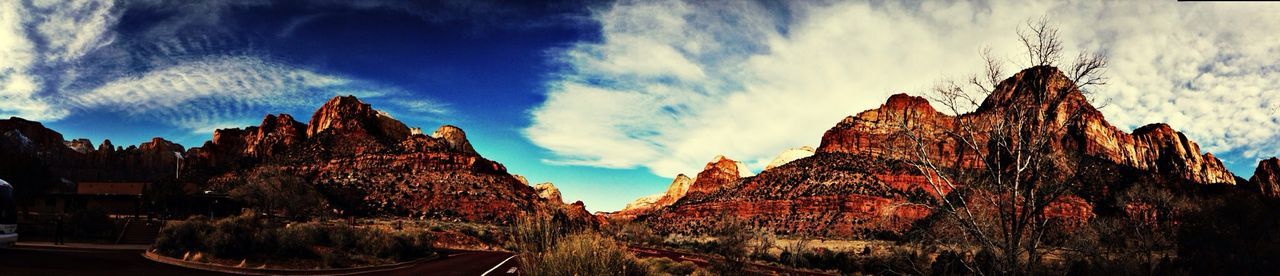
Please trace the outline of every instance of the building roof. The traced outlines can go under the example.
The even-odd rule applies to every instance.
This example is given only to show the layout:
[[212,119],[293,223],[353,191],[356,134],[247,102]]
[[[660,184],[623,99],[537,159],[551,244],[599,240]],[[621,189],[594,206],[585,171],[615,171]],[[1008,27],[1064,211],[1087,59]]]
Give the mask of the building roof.
[[141,195],[147,183],[137,182],[81,182],[77,184],[76,194],[85,195]]

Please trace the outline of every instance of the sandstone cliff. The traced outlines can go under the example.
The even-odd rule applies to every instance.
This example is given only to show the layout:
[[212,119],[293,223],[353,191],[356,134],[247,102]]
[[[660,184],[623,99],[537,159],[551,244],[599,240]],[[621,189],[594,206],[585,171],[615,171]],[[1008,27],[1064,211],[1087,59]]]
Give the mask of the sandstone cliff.
[[[1063,73],[1052,67],[1033,67],[1018,73],[1000,83],[975,111],[953,116],[938,111],[924,98],[900,94],[891,96],[882,106],[845,118],[825,133],[815,154],[780,166],[773,166],[753,178],[735,179],[728,161],[718,160],[708,164],[686,197],[672,205],[639,218],[663,232],[687,232],[707,227],[719,216],[735,216],[755,225],[784,234],[802,233],[838,237],[866,237],[901,234],[910,229],[915,221],[929,216],[930,210],[925,203],[942,195],[928,187],[928,178],[900,161],[912,158],[913,141],[901,134],[905,129],[924,138],[930,159],[944,167],[964,170],[981,168],[984,163],[979,154],[961,146],[951,133],[961,126],[986,126],[1001,116],[1033,101],[1040,91],[1068,91],[1067,98],[1054,103],[1046,120],[1032,123],[1067,127],[1054,128],[1052,150],[1080,153],[1085,157],[1081,164],[1062,164],[1076,170],[1095,172],[1079,195],[1069,195],[1045,210],[1051,216],[1086,221],[1094,217],[1094,206],[1110,196],[1110,191],[1129,186],[1139,180],[1149,183],[1167,183],[1172,186],[1203,186],[1207,184],[1236,184],[1236,179],[1213,154],[1201,153],[1198,145],[1165,124],[1154,124],[1126,133],[1107,123],[1100,112],[1091,106]],[[986,144],[986,137],[977,137],[977,144]]]
[[719,155],[714,158],[711,162],[707,163],[703,170],[696,176],[696,180],[692,183],[687,191],[688,196],[707,194],[711,193],[732,185],[742,176],[740,169],[742,168],[741,163]]
[[1280,197],[1280,160],[1275,157],[1261,161],[1256,169],[1254,174],[1249,180],[1245,188],[1249,190],[1254,191],[1269,197]]

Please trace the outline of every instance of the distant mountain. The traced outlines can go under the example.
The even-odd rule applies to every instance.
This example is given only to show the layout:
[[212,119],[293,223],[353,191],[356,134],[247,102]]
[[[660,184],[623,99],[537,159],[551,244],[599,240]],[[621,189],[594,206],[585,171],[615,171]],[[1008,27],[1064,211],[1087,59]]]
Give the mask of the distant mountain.
[[[366,216],[397,216],[507,223],[526,213],[545,212],[586,224],[599,223],[581,206],[543,200],[535,189],[508,173],[503,165],[484,158],[474,150],[462,129],[449,125],[441,126],[428,137],[352,96],[334,97],[318,109],[306,125],[287,114],[267,115],[259,126],[215,130],[211,140],[198,147],[188,149],[159,138],[138,146],[121,149],[106,141],[95,150],[88,140],[64,141],[61,135],[37,123],[15,118],[0,121],[0,131],[6,139],[0,139],[0,157],[15,156],[37,160],[48,169],[50,178],[64,178],[71,182],[94,181],[159,181],[173,178],[181,161],[180,181],[199,183],[201,190],[226,191],[238,187],[253,170],[277,170],[302,177],[312,183],[335,206],[350,214]],[[23,173],[0,169],[0,178]],[[569,210],[564,206],[577,206],[580,210]]]
[[[1086,160],[1075,169],[1092,171],[1089,187],[1058,202],[1046,211],[1052,215],[1087,220],[1102,212],[1112,212],[1125,206],[1101,206],[1114,204],[1113,193],[1132,185],[1156,185],[1167,189],[1196,190],[1197,186],[1246,184],[1227,170],[1219,159],[1208,153],[1201,154],[1197,144],[1165,124],[1151,124],[1126,133],[1109,124],[1065,75],[1056,68],[1042,66],[1027,69],[1000,83],[975,111],[955,116],[938,112],[923,98],[900,94],[891,96],[882,106],[847,117],[823,135],[821,144],[813,155],[771,167],[753,177],[737,178],[731,161],[718,160],[708,164],[691,188],[687,196],[671,205],[653,210],[637,217],[664,232],[689,232],[704,228],[721,216],[733,216],[781,234],[803,233],[839,237],[860,237],[901,234],[932,212],[923,203],[939,195],[927,185],[927,179],[901,161],[910,159],[901,150],[913,145],[899,135],[903,121],[920,134],[929,148],[930,158],[951,169],[973,169],[982,166],[979,155],[956,146],[959,142],[946,132],[960,124],[983,124],[993,121],[988,118],[1013,110],[1012,103],[1023,102],[1037,91],[1071,90],[1067,100],[1047,110],[1054,111],[1047,117],[1068,127],[1055,132],[1054,149],[1083,154]],[[1264,161],[1254,181],[1263,183],[1258,191],[1274,191],[1279,164],[1270,166]]]
[[616,212],[606,214],[608,217],[625,220],[630,220],[640,215],[647,214],[654,210],[669,206],[685,196],[694,181],[694,180],[683,174],[678,174],[668,186],[668,189],[663,193],[650,195],[639,198],[625,206],[625,208]]
[[814,155],[815,151],[812,147],[806,146],[789,149],[782,152],[773,159],[763,170],[768,170],[789,163],[796,160]]

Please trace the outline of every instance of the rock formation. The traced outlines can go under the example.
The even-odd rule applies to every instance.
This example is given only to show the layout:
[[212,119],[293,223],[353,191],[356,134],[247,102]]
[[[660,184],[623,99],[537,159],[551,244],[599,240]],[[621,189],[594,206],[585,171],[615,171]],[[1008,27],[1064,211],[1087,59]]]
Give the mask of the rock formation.
[[[891,96],[883,105],[846,118],[825,133],[815,154],[780,166],[772,166],[754,177],[738,178],[731,161],[719,159],[707,165],[684,199],[639,218],[663,232],[686,232],[707,227],[720,216],[735,216],[757,226],[784,234],[802,233],[838,237],[865,237],[900,234],[910,229],[915,221],[926,217],[931,213],[924,203],[941,195],[929,187],[927,178],[900,161],[911,160],[915,143],[903,134],[905,129],[925,140],[929,159],[942,167],[967,170],[980,168],[985,163],[978,154],[962,146],[948,133],[960,126],[986,126],[1002,115],[1033,103],[1038,91],[1068,91],[1067,97],[1052,108],[1045,120],[1032,123],[1067,126],[1053,130],[1052,151],[1082,153],[1084,163],[1061,166],[1090,166],[1082,170],[1097,170],[1084,194],[1067,196],[1046,210],[1049,216],[1088,221],[1093,217],[1094,204],[1105,202],[1109,192],[1132,184],[1122,182],[1142,179],[1171,186],[1200,186],[1210,184],[1236,184],[1236,178],[1212,154],[1202,153],[1196,144],[1165,124],[1152,124],[1126,134],[1107,123],[1100,112],[1090,105],[1066,76],[1055,68],[1042,66],[1027,69],[1000,83],[975,111],[954,116],[937,111],[923,98],[900,94]],[[1262,168],[1256,179],[1266,179],[1269,174]],[[985,144],[987,137],[977,137],[977,144]]]
[[900,159],[911,147],[899,133],[906,127],[936,143],[932,159],[950,166],[969,167],[981,166],[976,154],[956,146],[959,142],[945,136],[942,131],[956,128],[957,124],[980,125],[1013,108],[1015,103],[1024,102],[1037,91],[1073,90],[1051,117],[1057,124],[1068,126],[1057,134],[1062,142],[1052,145],[1062,150],[1075,151],[1119,164],[1181,178],[1203,184],[1225,183],[1235,185],[1235,177],[1210,153],[1201,154],[1199,146],[1165,124],[1154,124],[1138,128],[1131,134],[1119,130],[1105,121],[1102,114],[1088,103],[1067,77],[1053,67],[1034,67],[1021,72],[1000,83],[976,111],[956,116],[951,116],[938,112],[923,98],[900,94],[894,95],[882,106],[845,119],[824,134],[818,152],[860,154]]
[[782,152],[773,159],[763,170],[768,170],[789,163],[796,160],[814,155],[815,151],[812,147],[806,146],[789,149]]
[[535,191],[537,191],[539,196],[540,197],[548,201],[559,204],[564,204],[564,202],[560,190],[556,187],[550,182],[544,182],[546,183],[541,183],[534,186]]
[[324,132],[332,129],[336,133],[350,135],[368,135],[392,142],[397,142],[408,137],[410,131],[408,127],[383,112],[375,110],[368,104],[362,102],[354,96],[340,96],[327,102],[313,114],[310,121],[307,125],[307,136],[314,137]]
[[727,158],[721,155],[717,155],[711,162],[707,163],[702,171],[696,176],[696,180],[692,183],[687,191],[687,195],[695,195],[710,194],[733,184],[742,176],[740,171],[743,167],[741,163]]
[[78,152],[82,154],[86,154],[95,150],[93,143],[89,140],[84,138],[78,138],[80,139],[75,139],[66,143],[67,147]]
[[647,214],[655,210],[670,206],[685,196],[694,181],[683,174],[679,174],[672,181],[665,192],[641,197],[630,203],[628,203],[624,209],[606,215],[610,217],[625,220],[631,220],[639,216]]
[[448,144],[450,148],[458,151],[474,153],[475,151],[467,139],[465,134],[462,129],[451,125],[443,125],[432,133],[431,137],[435,138],[442,139]]
[[[119,148],[105,140],[95,151],[88,140],[64,141],[62,136],[38,123],[16,118],[0,121],[0,157],[28,165],[0,167],[0,177],[22,179],[17,185],[30,184],[22,182],[56,182],[59,177],[73,182],[92,181],[170,181],[177,176],[180,181],[198,183],[200,189],[226,192],[238,186],[255,171],[266,170],[280,171],[301,177],[315,186],[333,206],[347,214],[367,216],[398,216],[486,222],[505,224],[525,214],[549,212],[583,225],[599,225],[600,219],[589,214],[581,203],[564,204],[554,187],[547,185],[546,195],[553,195],[557,204],[547,204],[535,189],[508,173],[503,165],[484,158],[475,152],[462,130],[453,126],[442,126],[429,136],[411,130],[402,123],[352,96],[343,96],[330,99],[314,113],[308,124],[302,124],[287,114],[267,115],[259,126],[215,130],[211,140],[198,147],[189,149],[160,138],[126,148]],[[31,166],[51,171],[39,179],[25,176]],[[180,163],[181,171],[174,173]]]
[[1273,157],[1259,162],[1254,174],[1249,180],[1245,188],[1262,194],[1269,197],[1280,197],[1280,159]]

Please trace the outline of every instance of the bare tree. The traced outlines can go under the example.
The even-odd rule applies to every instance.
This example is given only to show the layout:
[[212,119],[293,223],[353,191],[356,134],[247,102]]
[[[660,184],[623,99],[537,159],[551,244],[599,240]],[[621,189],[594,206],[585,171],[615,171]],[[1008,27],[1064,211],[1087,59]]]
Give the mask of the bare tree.
[[[1046,235],[1059,221],[1047,216],[1044,211],[1080,186],[1079,173],[1075,169],[1082,160],[1079,153],[1055,147],[1072,123],[1080,119],[1083,111],[1079,104],[1088,102],[1088,97],[1079,91],[1083,87],[1104,84],[1103,70],[1106,66],[1105,54],[1083,53],[1066,75],[1075,84],[1056,82],[1052,75],[1042,75],[1034,79],[1022,79],[1016,95],[998,86],[1003,73],[1000,63],[984,48],[985,76],[971,76],[968,86],[953,82],[942,82],[936,87],[932,98],[955,115],[949,126],[927,128],[913,121],[920,119],[910,114],[902,117],[900,136],[906,142],[898,156],[906,156],[906,164],[924,176],[933,193],[940,195],[931,207],[961,229],[959,238],[995,255],[992,271],[975,271],[979,273],[1014,274],[1034,273],[1045,253]],[[1028,71],[1057,74],[1051,67],[1058,61],[1062,50],[1057,28],[1045,18],[1018,28],[1019,36],[1034,67]],[[1000,103],[981,113],[966,113],[994,93]]]
[[1031,66],[1055,66],[1058,61],[1061,57],[1062,48],[1062,44],[1058,36],[1058,28],[1054,25],[1050,24],[1048,17],[1042,17],[1037,21],[1027,20],[1024,26],[1018,28],[1019,39],[1027,50],[1027,54]]

